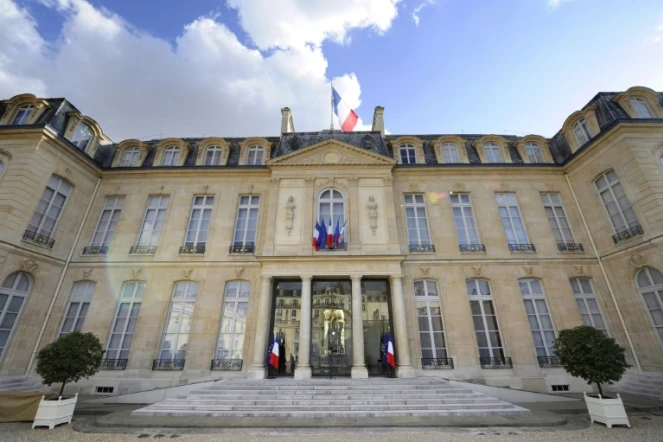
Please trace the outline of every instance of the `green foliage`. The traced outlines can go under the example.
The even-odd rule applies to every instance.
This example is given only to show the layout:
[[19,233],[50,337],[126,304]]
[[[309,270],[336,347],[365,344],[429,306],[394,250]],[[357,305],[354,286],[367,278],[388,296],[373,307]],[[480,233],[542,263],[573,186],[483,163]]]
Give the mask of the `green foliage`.
[[560,363],[571,375],[582,378],[590,384],[597,384],[601,394],[601,384],[611,384],[619,380],[630,365],[626,363],[625,351],[614,339],[609,337],[601,331],[595,328],[586,326],[581,326],[561,331],[554,346],[556,355],[560,358]]
[[72,332],[61,337],[38,352],[36,372],[43,378],[43,383],[49,386],[55,383],[62,383],[61,396],[66,383],[75,382],[82,378],[88,378],[96,373],[102,360],[104,352],[102,344],[94,334],[90,333]]

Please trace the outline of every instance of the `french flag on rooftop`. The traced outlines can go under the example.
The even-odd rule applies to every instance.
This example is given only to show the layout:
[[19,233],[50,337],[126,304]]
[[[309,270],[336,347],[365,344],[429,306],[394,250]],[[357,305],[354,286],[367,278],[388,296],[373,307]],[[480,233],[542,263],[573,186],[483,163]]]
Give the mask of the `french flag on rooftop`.
[[352,131],[356,125],[358,120],[358,116],[350,106],[340,96],[332,85],[332,96],[334,112],[338,120],[338,123],[343,132],[347,132]]

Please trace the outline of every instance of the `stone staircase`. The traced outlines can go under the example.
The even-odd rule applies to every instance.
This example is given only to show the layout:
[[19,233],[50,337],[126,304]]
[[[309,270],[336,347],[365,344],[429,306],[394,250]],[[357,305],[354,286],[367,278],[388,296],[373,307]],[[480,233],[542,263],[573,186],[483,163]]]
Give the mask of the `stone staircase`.
[[663,401],[663,373],[659,372],[637,372],[633,371],[624,375],[621,381],[613,386],[611,390],[621,393],[637,395],[656,400]]
[[528,414],[528,410],[469,389],[451,385],[444,380],[433,378],[400,379],[373,378],[364,380],[340,379],[318,379],[306,380],[278,379],[261,381],[229,379],[217,382],[204,390],[194,390],[187,394],[159,402],[132,412],[134,416],[288,417],[308,418],[327,417],[402,416],[469,416]]
[[50,390],[40,383],[39,379],[23,376],[0,376],[0,393],[11,392],[45,392]]

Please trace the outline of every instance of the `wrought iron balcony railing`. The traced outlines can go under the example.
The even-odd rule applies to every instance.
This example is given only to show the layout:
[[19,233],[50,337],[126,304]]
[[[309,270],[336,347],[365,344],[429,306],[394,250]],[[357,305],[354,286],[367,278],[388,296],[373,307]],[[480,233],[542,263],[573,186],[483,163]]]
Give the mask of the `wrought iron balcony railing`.
[[422,358],[421,360],[423,369],[453,369],[454,365],[453,358]]
[[481,368],[493,369],[508,368],[513,368],[511,357],[479,357]]
[[128,359],[103,359],[100,365],[100,370],[125,370],[127,366]]
[[165,370],[180,371],[184,369],[185,359],[154,359],[152,370]]
[[538,356],[537,358],[539,366],[542,367],[556,367],[560,366],[560,362],[558,357],[556,356]]
[[430,244],[423,244],[419,245],[409,245],[409,251],[412,253],[434,253],[435,249],[434,245]]
[[199,245],[186,246],[182,246],[179,250],[179,254],[204,254],[206,250],[206,248],[205,244],[197,244]]
[[241,371],[242,367],[243,361],[242,359],[215,359],[211,361],[211,365],[210,370],[217,371]]
[[347,250],[347,243],[345,242],[340,242],[338,246],[334,245],[333,246],[328,248],[329,247],[322,248],[318,251],[340,251]]
[[631,238],[645,234],[644,233],[642,227],[639,225],[633,227],[623,231],[619,232],[612,236],[614,243],[618,244]]
[[230,248],[230,253],[233,254],[251,254],[255,253],[255,244],[253,243],[234,243]]
[[150,255],[154,255],[156,252],[157,247],[155,246],[146,246],[134,245],[136,246],[131,246],[129,253],[130,254]]
[[483,244],[460,244],[459,246],[460,252],[485,252],[486,250],[485,245]]
[[584,248],[582,244],[576,243],[557,243],[558,250],[561,252],[584,252]]
[[54,244],[54,240],[47,236],[41,235],[29,230],[25,230],[23,237],[23,241],[24,240],[31,242],[35,244],[45,246],[49,248],[52,248]]
[[99,246],[88,246],[84,247],[83,252],[84,255],[105,255],[108,253],[109,247],[108,245],[101,245]]
[[529,253],[536,252],[535,246],[532,244],[509,244],[509,250],[512,252],[527,252]]

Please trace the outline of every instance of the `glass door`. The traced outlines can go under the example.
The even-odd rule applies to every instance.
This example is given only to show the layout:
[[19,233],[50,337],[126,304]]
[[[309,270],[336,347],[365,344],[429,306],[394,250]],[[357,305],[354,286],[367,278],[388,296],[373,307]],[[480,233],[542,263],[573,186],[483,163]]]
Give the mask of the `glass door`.
[[386,365],[383,357],[386,350],[386,345],[385,334],[391,334],[393,339],[390,311],[389,292],[389,286],[387,280],[362,280],[361,284],[362,302],[362,309],[365,361],[369,376],[390,376],[394,375],[392,368]]
[[312,319],[311,342],[311,359],[312,375],[317,376],[350,376],[352,364],[352,317],[351,284],[350,280],[338,280],[334,281],[312,281]]
[[[277,281],[274,286],[274,291],[272,311],[272,326],[267,348],[266,362],[268,367],[269,377],[293,376],[298,361],[299,345],[299,323],[301,315],[301,281]],[[273,366],[269,362],[275,338],[278,338],[278,368]]]

